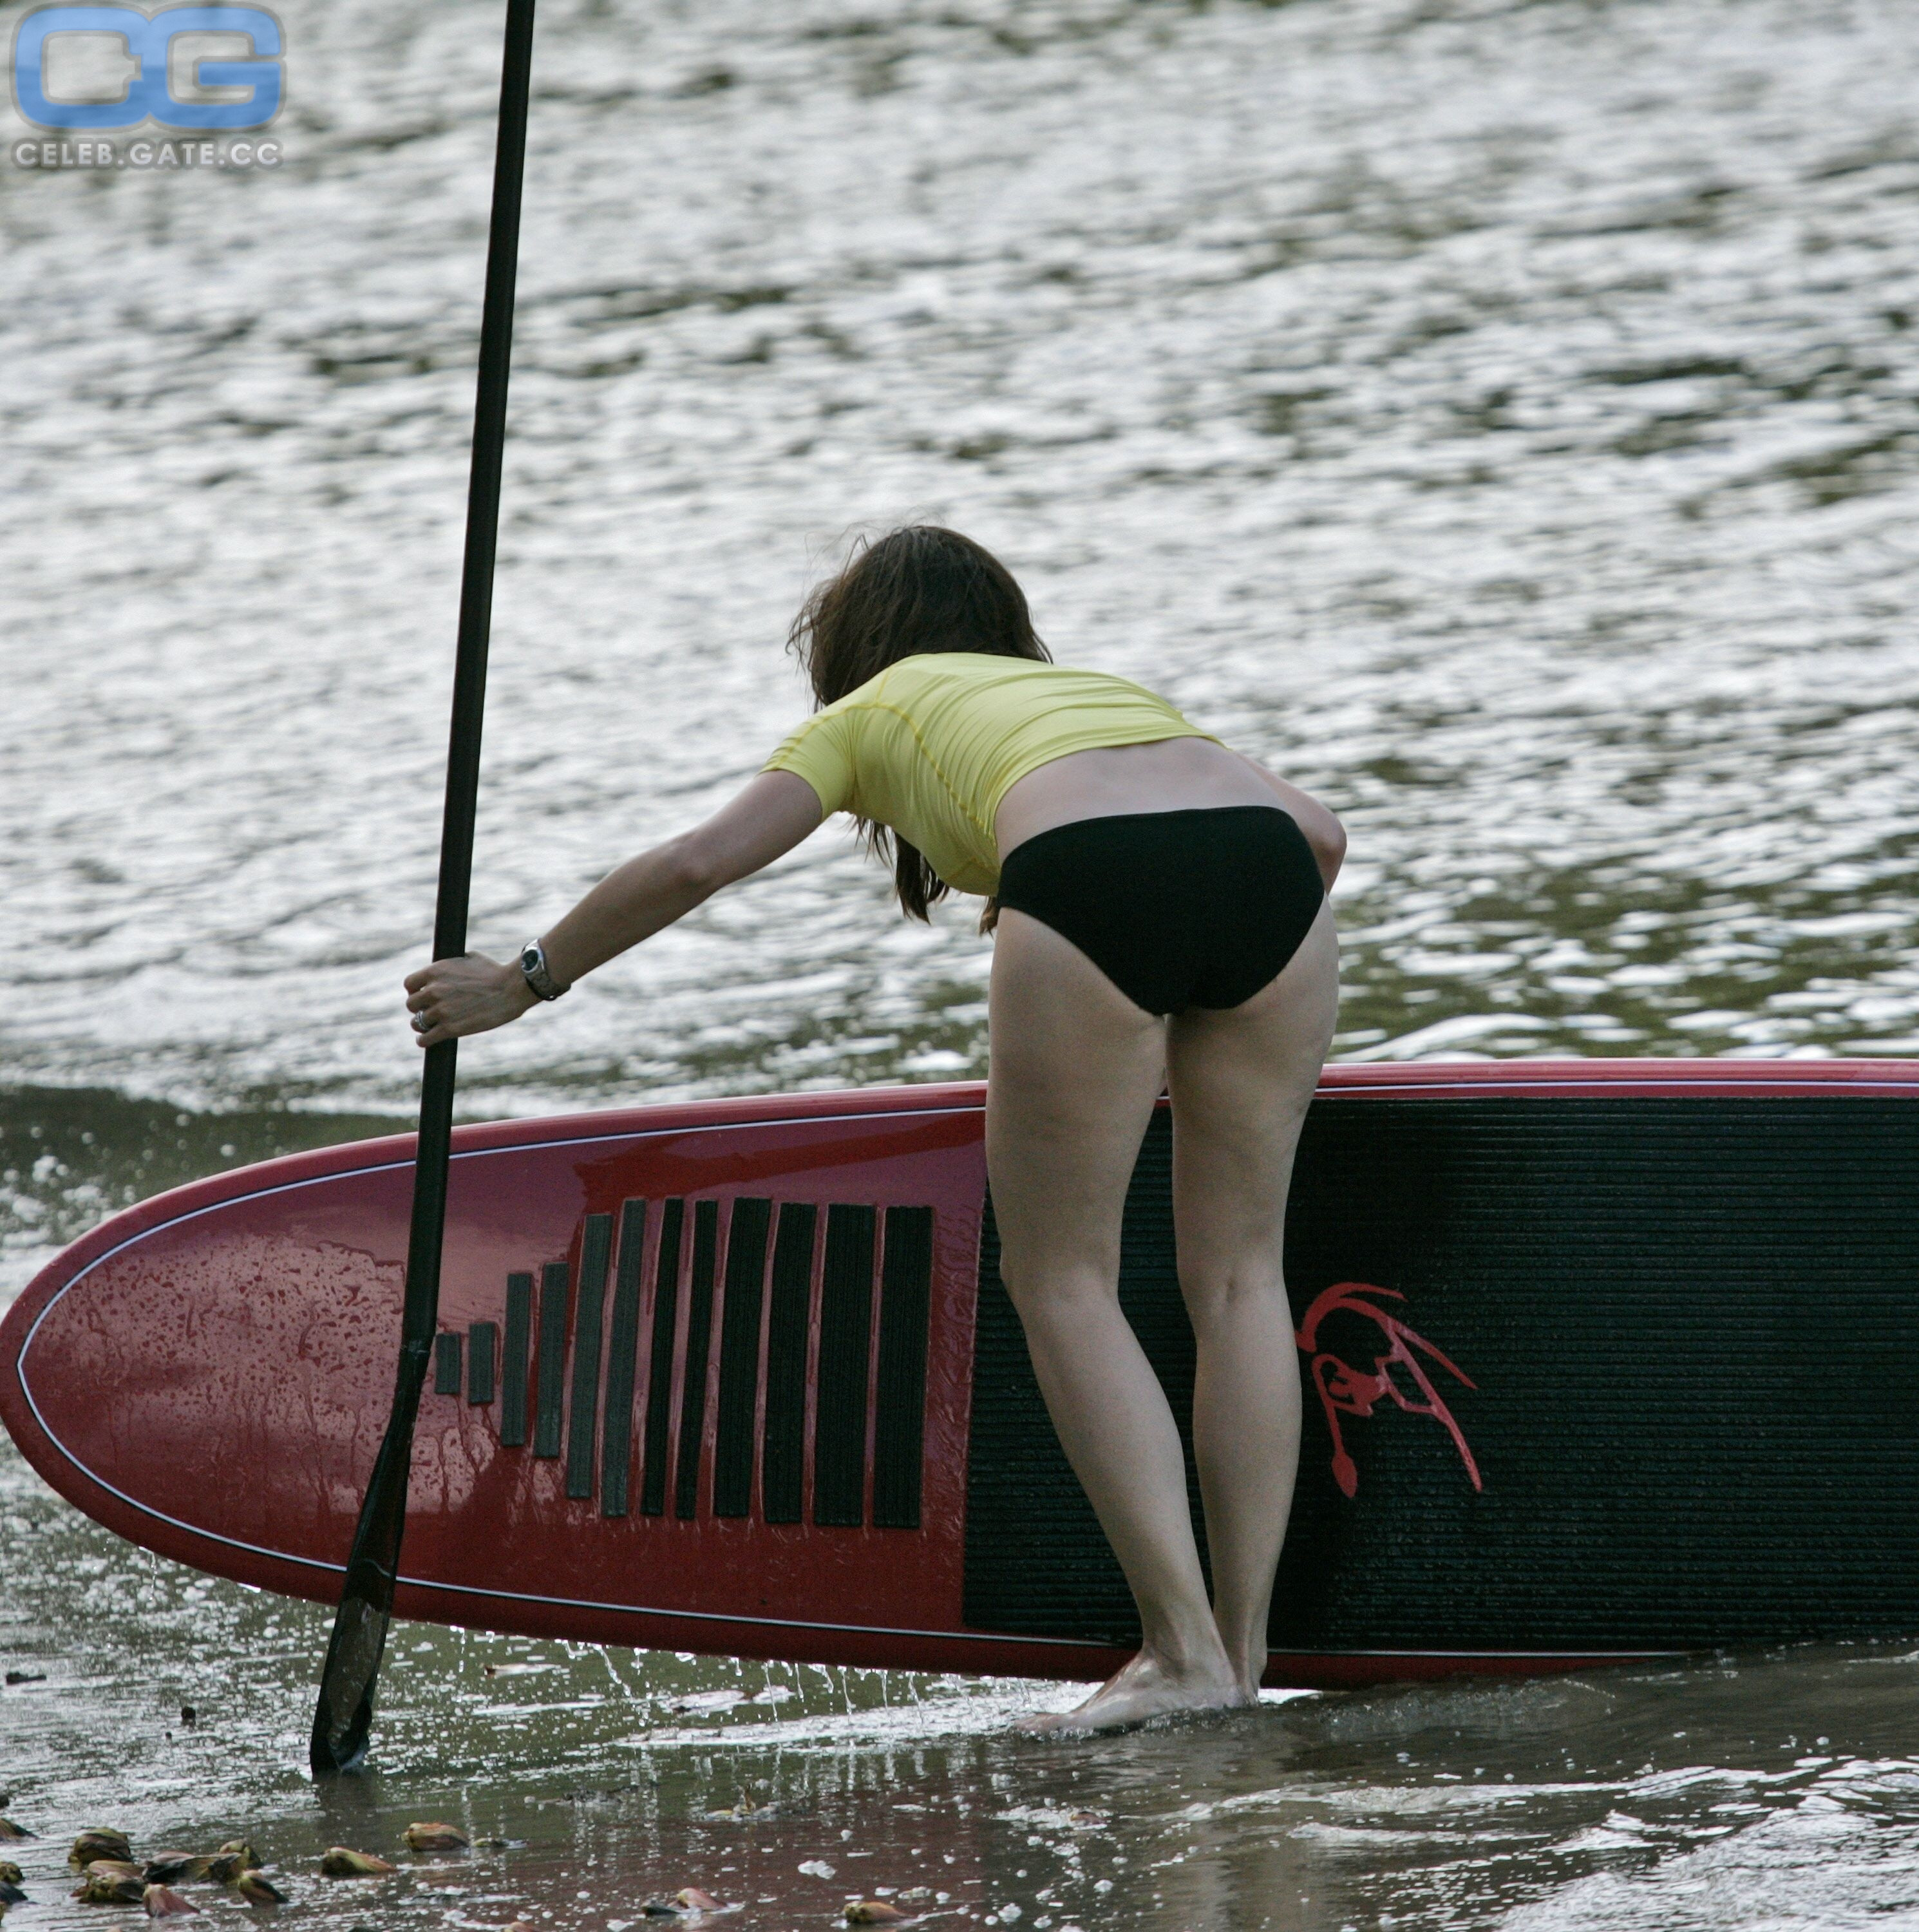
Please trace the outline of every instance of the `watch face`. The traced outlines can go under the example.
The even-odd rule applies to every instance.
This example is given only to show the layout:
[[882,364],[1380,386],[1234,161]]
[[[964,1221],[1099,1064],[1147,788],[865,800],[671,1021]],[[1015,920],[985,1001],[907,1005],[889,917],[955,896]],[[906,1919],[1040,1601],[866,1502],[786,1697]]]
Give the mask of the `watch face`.
[[529,945],[520,956],[520,962],[523,971],[530,973],[538,970],[541,962],[538,946]]

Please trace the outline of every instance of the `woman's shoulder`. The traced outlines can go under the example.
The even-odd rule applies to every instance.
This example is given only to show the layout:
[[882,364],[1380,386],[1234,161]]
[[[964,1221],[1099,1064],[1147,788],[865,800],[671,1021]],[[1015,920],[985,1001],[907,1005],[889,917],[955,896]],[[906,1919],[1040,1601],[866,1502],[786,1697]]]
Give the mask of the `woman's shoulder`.
[[1069,700],[1077,695],[1095,700],[1102,695],[1123,692],[1144,697],[1162,704],[1167,700],[1133,680],[1093,667],[1030,658],[980,653],[956,652],[928,655],[922,658],[904,660],[891,668],[897,672],[914,663],[923,664],[927,679],[945,678],[979,686],[1004,688],[1030,683],[1051,687],[1054,695]]
[[1039,684],[1056,687],[1056,696],[1070,699],[1075,693],[1090,698],[1102,692],[1124,692],[1152,698],[1156,695],[1130,680],[1103,671],[1044,660],[979,652],[953,651],[916,653],[896,661],[816,715],[820,716],[862,711],[885,713],[907,711],[946,694],[984,694]]
[[1048,661],[997,653],[963,650],[917,653],[897,661],[877,676],[866,689],[883,686],[894,692],[944,684],[988,684],[1059,675],[1063,669]]

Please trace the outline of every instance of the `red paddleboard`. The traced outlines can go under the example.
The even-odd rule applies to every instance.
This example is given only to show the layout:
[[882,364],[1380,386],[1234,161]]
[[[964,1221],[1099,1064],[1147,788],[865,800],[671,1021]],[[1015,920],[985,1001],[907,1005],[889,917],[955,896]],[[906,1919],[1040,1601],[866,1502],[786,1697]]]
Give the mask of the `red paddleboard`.
[[[1306,1396],[1302,1475],[1271,1624],[1270,1682],[1330,1685],[1465,1671],[1533,1672],[1704,1647],[1919,1635],[1919,1414],[1898,1367],[1919,1335],[1919,1071],[1900,1062],[1537,1061],[1330,1068],[1302,1141],[1287,1254]],[[982,1089],[967,1084],[737,1100],[463,1128],[454,1138],[438,1350],[416,1436],[397,1612],[406,1617],[576,1640],[889,1667],[1094,1678],[1116,1666],[1138,1634],[1125,1588],[1048,1428],[997,1270],[982,1145]],[[412,1142],[398,1137],[300,1154],[197,1182],[110,1218],[48,1265],[0,1323],[0,1417],[49,1484],[118,1534],[207,1572],[331,1602],[388,1411],[398,1340]],[[1127,1209],[1122,1299],[1187,1427],[1193,1346],[1176,1288],[1164,1106],[1144,1143]]]

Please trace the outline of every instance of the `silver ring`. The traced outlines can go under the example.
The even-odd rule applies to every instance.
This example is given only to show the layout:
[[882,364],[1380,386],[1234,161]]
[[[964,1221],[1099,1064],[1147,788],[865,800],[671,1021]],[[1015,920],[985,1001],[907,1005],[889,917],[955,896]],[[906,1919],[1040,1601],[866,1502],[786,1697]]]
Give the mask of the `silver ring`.
[[412,1014],[410,1023],[415,1033],[424,1034],[431,1030],[433,1023],[424,1012]]

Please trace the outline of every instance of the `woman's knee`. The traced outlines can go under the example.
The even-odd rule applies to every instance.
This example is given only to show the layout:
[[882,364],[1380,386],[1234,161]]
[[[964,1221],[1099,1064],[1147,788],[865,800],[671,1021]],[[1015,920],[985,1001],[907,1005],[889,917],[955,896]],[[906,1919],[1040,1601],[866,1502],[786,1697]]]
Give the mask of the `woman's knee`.
[[1283,1276],[1279,1266],[1255,1264],[1220,1268],[1181,1267],[1179,1276],[1182,1294],[1197,1338],[1203,1342],[1209,1329],[1237,1328],[1249,1316],[1284,1321],[1290,1330],[1291,1316]]
[[1024,1257],[1002,1252],[1000,1277],[1022,1320],[1055,1316],[1078,1310],[1096,1310],[1117,1304],[1117,1256],[1110,1267],[1083,1260],[1069,1264],[1050,1263],[1042,1257]]

